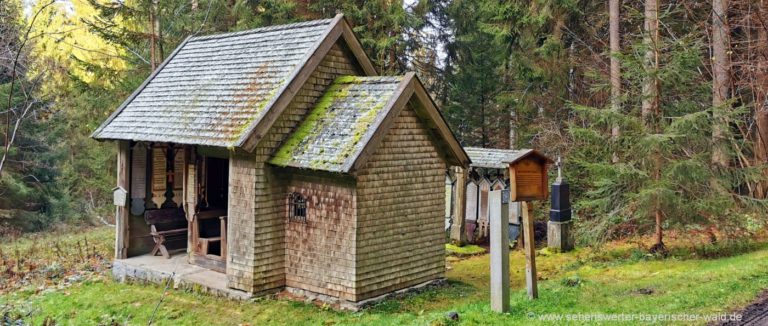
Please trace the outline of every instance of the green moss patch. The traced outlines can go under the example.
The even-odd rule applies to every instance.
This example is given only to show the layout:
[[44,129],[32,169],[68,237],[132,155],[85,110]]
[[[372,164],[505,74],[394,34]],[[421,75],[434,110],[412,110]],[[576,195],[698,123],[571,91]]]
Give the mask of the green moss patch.
[[[320,99],[308,115],[285,141],[269,162],[275,165],[282,166],[289,166],[296,160],[302,160],[305,167],[321,170],[336,167],[342,164],[359,149],[359,144],[386,104],[390,99],[391,95],[383,96],[377,93],[372,94],[355,87],[371,78],[355,76],[343,76],[337,78]],[[314,155],[309,161],[306,154],[312,144],[325,147],[333,148],[333,150],[320,149],[320,155]],[[333,139],[331,144],[317,144],[317,139],[326,137]],[[340,115],[344,114],[337,119],[350,119],[350,114],[355,121],[344,121],[331,126],[336,120],[336,114]],[[348,130],[330,130],[340,127]],[[336,135],[326,135],[332,132]]]
[[329,116],[329,110],[336,101],[347,97],[349,92],[350,85],[335,83],[330,86],[325,94],[318,100],[317,104],[311,111],[305,119],[284,142],[283,144],[270,161],[270,163],[280,166],[286,166],[292,161],[294,154],[301,151],[302,146],[306,146],[309,142],[321,129],[323,122],[333,118]]
[[460,257],[465,256],[471,256],[484,254],[487,252],[486,249],[476,245],[465,245],[460,247],[452,244],[446,244],[445,246],[447,254]]

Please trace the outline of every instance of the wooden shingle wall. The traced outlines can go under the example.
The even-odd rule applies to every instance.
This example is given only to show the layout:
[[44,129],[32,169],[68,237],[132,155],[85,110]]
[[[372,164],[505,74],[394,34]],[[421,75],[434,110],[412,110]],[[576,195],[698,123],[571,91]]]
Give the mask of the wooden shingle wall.
[[263,163],[258,164],[255,155],[240,152],[231,154],[229,168],[228,221],[227,238],[229,242],[227,245],[228,249],[226,272],[228,276],[228,286],[234,288],[250,292],[253,288],[254,284],[253,272],[256,267],[254,259],[254,250],[256,223],[255,219],[256,213],[256,193],[257,179],[264,179]]
[[428,135],[428,131],[409,106],[402,111],[380,146],[358,176],[357,203],[358,220],[357,231],[357,269],[356,273],[357,301],[362,300],[438,278],[444,277],[445,261],[444,243],[445,177],[446,165]]
[[[288,188],[288,193],[295,192],[302,194],[307,200],[307,223],[291,221],[284,217],[286,225],[285,264],[286,286],[301,289],[350,301],[354,300],[355,280],[355,227],[354,211],[355,192],[354,179],[348,177],[317,174],[312,176],[308,175],[294,175],[293,180]],[[283,200],[287,207],[287,195]]]
[[287,183],[275,178],[270,166],[265,163],[286,137],[304,117],[334,79],[341,75],[357,75],[362,74],[343,42],[339,41],[332,48],[269,131],[251,154],[241,153],[232,156],[230,165],[229,221],[228,238],[230,242],[227,261],[228,286],[250,292],[258,293],[275,289],[285,286],[285,237],[284,204]]

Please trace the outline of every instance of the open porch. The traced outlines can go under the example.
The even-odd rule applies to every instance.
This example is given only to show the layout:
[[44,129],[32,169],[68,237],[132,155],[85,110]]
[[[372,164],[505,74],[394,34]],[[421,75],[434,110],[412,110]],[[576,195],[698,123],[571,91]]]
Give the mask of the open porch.
[[245,292],[227,287],[227,278],[226,274],[188,263],[186,253],[172,254],[170,260],[160,256],[143,255],[114,260],[112,271],[114,277],[120,281],[133,281],[155,283],[163,285],[170,277],[172,280],[171,286],[176,289],[188,289],[218,296],[241,300],[249,299],[251,295]]

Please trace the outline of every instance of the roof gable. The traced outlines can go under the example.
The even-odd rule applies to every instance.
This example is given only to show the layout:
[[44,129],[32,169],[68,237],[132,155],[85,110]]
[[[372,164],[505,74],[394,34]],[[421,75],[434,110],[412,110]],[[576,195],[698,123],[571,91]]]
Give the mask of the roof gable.
[[[225,147],[243,147],[251,140],[247,150],[251,150],[263,134],[254,136],[256,130],[267,130],[304,82],[316,65],[335,42],[349,27],[341,14],[334,18],[301,23],[266,27],[248,31],[188,38],[174,52],[92,135],[97,139],[116,139],[164,142]],[[359,42],[354,53],[366,73],[375,73],[369,60],[359,48]]]
[[432,102],[424,103],[423,95],[429,99],[423,86],[413,73],[409,73],[404,76],[392,77],[358,77],[348,76],[340,77],[335,81],[308,116],[294,131],[275,153],[270,162],[275,165],[345,173],[353,173],[363,167],[385,136],[394,121],[408,102],[412,100],[419,102],[424,112],[419,116],[426,122],[425,127],[432,125],[440,142],[445,144],[448,152],[445,156],[449,162],[466,167],[470,160],[463,150]]
[[392,108],[391,102],[395,100],[397,90],[403,80],[403,76],[391,77],[368,77],[344,76],[336,79],[303,121],[283,143],[269,162],[281,166],[287,166],[335,172],[347,172],[357,155],[365,145],[364,140],[368,139]]

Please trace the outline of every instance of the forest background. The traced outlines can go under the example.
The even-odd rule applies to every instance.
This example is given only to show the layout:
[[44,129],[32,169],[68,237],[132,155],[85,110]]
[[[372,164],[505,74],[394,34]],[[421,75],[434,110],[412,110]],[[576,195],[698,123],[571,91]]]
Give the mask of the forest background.
[[597,243],[630,235],[654,234],[654,250],[663,250],[664,230],[709,234],[712,240],[745,237],[768,225],[768,21],[767,0],[623,0],[453,0],[409,1],[293,0],[1,0],[0,5],[0,181],[0,237],[47,229],[60,224],[110,224],[113,208],[110,197],[115,175],[115,144],[96,142],[88,136],[187,36],[241,30],[345,14],[378,70],[385,75],[415,71],[428,88],[464,146],[503,148],[535,148],[565,161],[565,174],[571,185],[580,242]]

